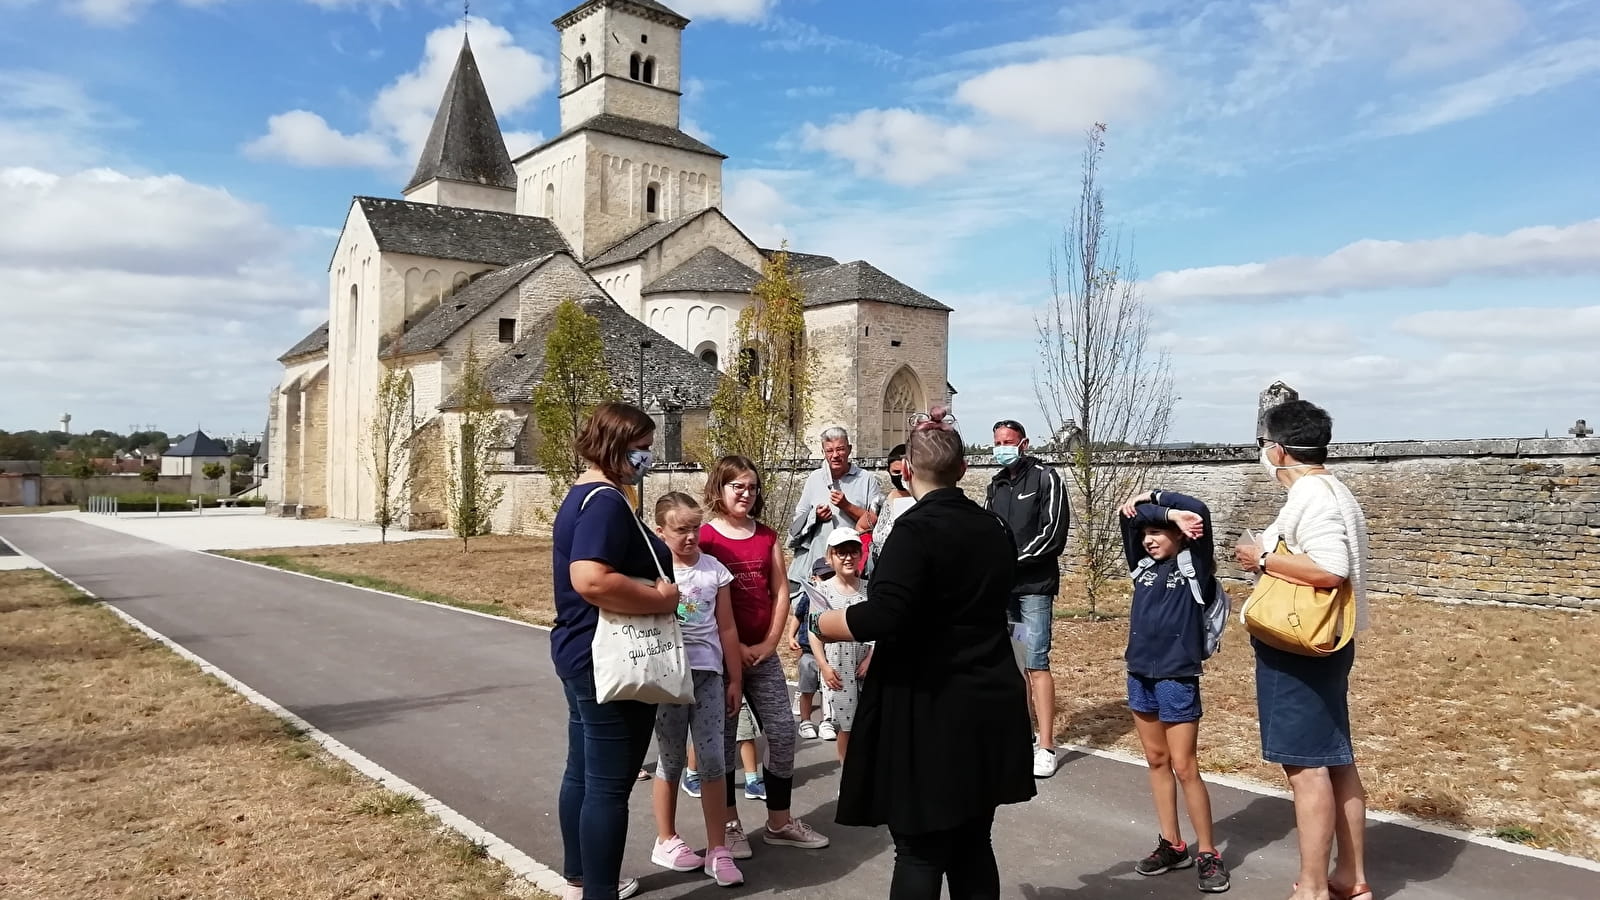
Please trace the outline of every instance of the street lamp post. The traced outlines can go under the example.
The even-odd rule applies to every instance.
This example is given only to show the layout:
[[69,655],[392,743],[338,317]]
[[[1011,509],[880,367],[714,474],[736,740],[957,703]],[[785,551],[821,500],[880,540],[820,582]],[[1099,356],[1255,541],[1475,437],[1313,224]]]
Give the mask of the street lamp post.
[[[639,362],[637,388],[637,398],[639,408],[648,412],[646,408],[645,373],[645,352],[652,347],[652,340],[646,339],[639,342]],[[643,513],[643,497],[645,485],[642,480],[636,487],[636,512],[642,519]]]

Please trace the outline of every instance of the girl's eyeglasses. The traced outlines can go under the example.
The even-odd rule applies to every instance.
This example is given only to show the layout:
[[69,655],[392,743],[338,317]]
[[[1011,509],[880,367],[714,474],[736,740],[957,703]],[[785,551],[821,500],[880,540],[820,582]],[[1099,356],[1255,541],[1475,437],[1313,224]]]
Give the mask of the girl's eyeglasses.
[[738,494],[756,494],[760,492],[760,486],[755,484],[748,484],[737,482],[728,482],[725,486]]
[[[914,429],[923,424],[933,421],[932,417],[927,413],[919,413],[912,416],[909,421],[910,427]],[[958,429],[958,424],[956,418],[952,415],[946,414],[940,423],[952,429]]]

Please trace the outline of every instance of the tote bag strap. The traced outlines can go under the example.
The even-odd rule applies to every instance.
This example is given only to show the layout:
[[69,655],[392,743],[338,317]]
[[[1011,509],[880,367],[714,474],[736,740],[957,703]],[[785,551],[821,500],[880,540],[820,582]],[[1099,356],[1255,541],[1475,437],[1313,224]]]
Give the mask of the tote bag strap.
[[[647,552],[655,566],[661,580],[669,582],[673,579],[668,578],[651,542],[651,537],[642,520],[638,516],[630,514],[629,518],[633,520],[638,528],[644,540]],[[580,504],[580,512],[586,509],[589,500],[602,491],[608,490],[623,496],[626,503],[626,497],[614,487],[608,484],[602,484],[600,487],[590,492]]]

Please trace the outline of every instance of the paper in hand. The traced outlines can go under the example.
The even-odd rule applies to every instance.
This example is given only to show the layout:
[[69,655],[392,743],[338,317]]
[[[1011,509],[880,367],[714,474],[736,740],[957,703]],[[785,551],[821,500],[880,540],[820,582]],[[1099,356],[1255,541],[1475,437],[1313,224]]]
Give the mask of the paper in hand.
[[816,584],[807,583],[802,586],[802,590],[808,600],[809,609],[813,612],[828,610],[833,608],[825,592],[821,591]]

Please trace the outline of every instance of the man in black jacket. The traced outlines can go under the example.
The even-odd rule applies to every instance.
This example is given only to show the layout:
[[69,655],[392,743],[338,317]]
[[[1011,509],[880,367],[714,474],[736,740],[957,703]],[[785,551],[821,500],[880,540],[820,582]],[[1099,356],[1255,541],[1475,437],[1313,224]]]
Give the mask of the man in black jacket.
[[1064,483],[1057,472],[1027,452],[1029,444],[1024,427],[1016,420],[1002,420],[994,425],[994,458],[1001,467],[988,486],[986,506],[1009,525],[1018,548],[1016,579],[1012,591],[1011,613],[1017,636],[1023,645],[1031,703],[1039,731],[1033,762],[1034,776],[1044,778],[1055,774],[1057,763],[1055,740],[1055,688],[1049,662],[1054,601],[1059,589],[1059,560],[1067,541],[1070,512]]

